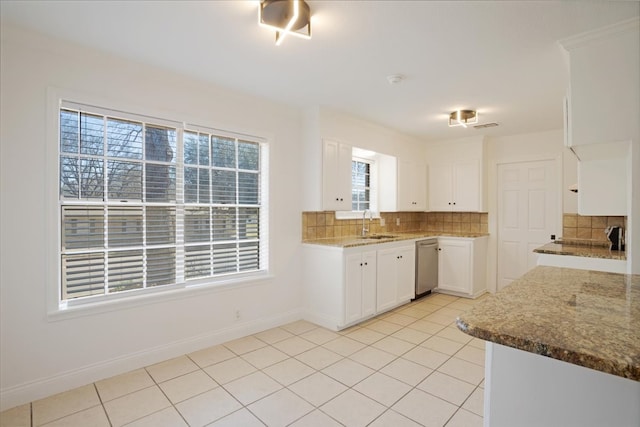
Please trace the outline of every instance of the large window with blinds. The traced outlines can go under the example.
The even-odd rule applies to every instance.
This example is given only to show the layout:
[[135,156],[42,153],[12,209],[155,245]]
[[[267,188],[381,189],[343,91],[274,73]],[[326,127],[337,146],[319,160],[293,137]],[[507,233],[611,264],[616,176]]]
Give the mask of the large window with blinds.
[[266,143],[261,139],[98,108],[63,102],[59,112],[59,182],[61,301],[93,301],[114,294],[124,296],[152,289],[183,287],[193,283],[212,282],[267,270],[266,213]]

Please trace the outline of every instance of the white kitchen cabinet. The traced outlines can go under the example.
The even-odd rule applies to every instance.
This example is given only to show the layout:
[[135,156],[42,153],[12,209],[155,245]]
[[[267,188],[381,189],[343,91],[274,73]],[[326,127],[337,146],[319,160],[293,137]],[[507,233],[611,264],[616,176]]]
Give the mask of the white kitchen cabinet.
[[410,301],[415,295],[415,244],[413,244],[385,249],[379,249],[377,252],[378,261],[377,270],[377,312],[382,312],[395,307],[402,303]]
[[416,262],[415,258],[416,254],[415,247],[415,242],[411,244],[398,249],[399,259],[396,272],[397,282],[396,293],[397,301],[397,305],[409,301],[415,297],[415,266]]
[[607,27],[570,37],[559,42],[568,51],[569,75],[568,98],[565,107],[565,144],[578,156],[578,212],[582,215],[628,215],[628,194],[630,170],[630,146],[640,138],[640,105],[638,98],[640,87],[640,19],[636,17]]
[[[304,292],[304,319],[333,330],[339,330],[410,301],[413,296],[415,268],[415,240],[394,242],[347,248],[310,244],[303,244]],[[378,294],[387,304],[378,307]],[[383,263],[384,268],[378,268],[379,263]]]
[[[630,143],[626,142],[610,143],[585,146],[585,148],[597,148],[607,150],[598,157],[588,158],[584,156],[585,150],[581,150],[583,155],[582,159],[578,162],[578,211],[579,215],[600,216],[626,216],[628,212],[628,177],[631,173],[629,169]],[[611,154],[618,152],[617,157]]]
[[397,211],[422,211],[426,210],[426,188],[427,182],[426,169],[426,165],[422,163],[406,160],[398,159],[398,191]]
[[351,211],[352,207],[351,198],[351,178],[352,156],[352,146],[336,141],[325,139],[323,141],[323,209],[333,211]]
[[429,211],[462,211],[466,212],[475,211],[482,211],[482,190],[481,168],[478,160],[467,160],[455,162],[438,162],[430,164],[429,169]]
[[486,292],[486,276],[487,248],[488,236],[473,238],[442,237],[438,238],[438,283],[437,292],[447,293],[459,296],[474,298]]
[[593,31],[576,35],[560,41],[568,53],[569,63],[568,120],[564,123],[569,127],[567,145],[577,148],[583,145],[630,140],[638,137],[638,94],[640,90],[640,26],[638,17],[615,24]]
[[350,324],[371,316],[376,313],[376,250],[361,251],[345,255],[345,324]]

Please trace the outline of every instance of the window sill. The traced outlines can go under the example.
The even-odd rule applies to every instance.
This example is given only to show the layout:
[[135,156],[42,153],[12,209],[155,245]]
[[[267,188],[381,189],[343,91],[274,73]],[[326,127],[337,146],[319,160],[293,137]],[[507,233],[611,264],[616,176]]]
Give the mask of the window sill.
[[61,305],[49,311],[47,315],[47,321],[52,322],[122,310],[163,302],[193,297],[201,294],[221,292],[227,290],[255,286],[264,281],[275,277],[267,272],[259,272],[246,276],[212,282],[204,282],[190,283],[170,289],[112,299],[65,306]]
[[[335,211],[335,218],[340,220],[345,219],[363,219],[363,211]],[[371,211],[372,218],[376,219],[380,219],[380,213],[376,211]],[[369,219],[369,215],[368,211],[365,219]]]

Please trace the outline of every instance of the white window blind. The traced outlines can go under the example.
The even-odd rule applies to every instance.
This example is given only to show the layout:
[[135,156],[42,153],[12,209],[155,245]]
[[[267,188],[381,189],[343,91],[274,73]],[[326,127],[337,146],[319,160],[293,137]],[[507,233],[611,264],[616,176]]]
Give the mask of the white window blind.
[[371,208],[371,162],[367,160],[354,158],[352,161],[352,211],[363,211]]
[[62,102],[59,117],[59,166],[61,301],[94,299],[111,294],[169,286],[185,286],[189,281],[227,277],[267,269],[266,218],[266,144],[261,139],[222,132],[186,129],[175,122],[70,103]]

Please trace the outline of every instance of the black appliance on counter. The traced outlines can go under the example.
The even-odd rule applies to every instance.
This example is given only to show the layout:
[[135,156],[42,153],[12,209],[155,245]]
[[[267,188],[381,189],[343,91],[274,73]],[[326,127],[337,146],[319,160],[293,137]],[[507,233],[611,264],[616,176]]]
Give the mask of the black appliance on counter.
[[610,250],[617,250],[624,251],[625,249],[623,228],[619,226],[610,226],[605,229],[605,233],[610,242]]

